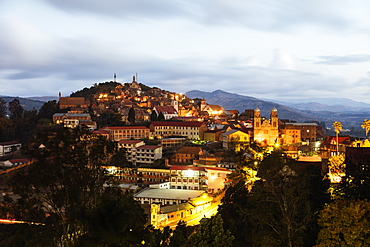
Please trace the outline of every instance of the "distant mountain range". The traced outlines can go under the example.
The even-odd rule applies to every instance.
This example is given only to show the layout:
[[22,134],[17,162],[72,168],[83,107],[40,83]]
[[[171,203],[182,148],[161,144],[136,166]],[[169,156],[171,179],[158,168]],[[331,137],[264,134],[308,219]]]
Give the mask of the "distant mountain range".
[[286,101],[282,101],[272,100],[271,101],[284,105],[296,108],[301,110],[322,111],[327,111],[340,112],[342,113],[347,111],[352,112],[357,112],[370,111],[370,104],[355,101],[345,98],[308,98],[304,99],[298,99]]
[[[342,122],[344,128],[348,128],[353,127],[359,129],[364,119],[370,119],[370,105],[365,103],[358,102],[347,99],[342,99],[338,98],[330,100],[326,98],[326,102],[332,105],[326,105],[324,99],[309,99],[313,101],[304,103],[302,102],[286,102],[266,100],[259,99],[252,97],[229,93],[221,90],[217,90],[212,92],[208,92],[193,90],[186,93],[186,96],[190,98],[205,98],[208,104],[216,104],[222,106],[226,110],[237,110],[241,113],[248,109],[254,109],[257,107],[261,110],[261,114],[266,117],[269,117],[271,109],[276,106],[280,119],[290,119],[298,122],[313,121],[324,121],[329,128],[335,120]],[[321,101],[319,102],[314,102],[314,100]]]

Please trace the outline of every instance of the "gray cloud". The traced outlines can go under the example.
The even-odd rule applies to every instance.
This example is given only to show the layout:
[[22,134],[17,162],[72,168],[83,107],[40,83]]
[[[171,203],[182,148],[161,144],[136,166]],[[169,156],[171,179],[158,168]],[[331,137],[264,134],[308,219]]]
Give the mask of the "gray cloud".
[[[218,25],[238,25],[256,29],[268,30],[272,31],[285,30],[302,25],[318,25],[336,30],[352,27],[351,21],[347,15],[341,14],[345,9],[345,4],[334,4],[329,2],[316,0],[312,1],[297,1],[283,0],[277,1],[263,0],[259,1],[247,0],[224,1],[220,0],[211,1],[201,0],[190,0],[186,1],[176,0],[169,1],[163,0],[153,0],[149,1],[141,0],[132,1],[126,0],[109,0],[105,1],[97,0],[81,1],[67,0],[63,1],[55,0],[45,0],[55,7],[72,14],[82,12],[92,13],[98,15],[105,15],[112,17],[140,20],[149,19],[181,19],[197,22],[207,26]],[[340,10],[339,13],[334,10]]]
[[320,61],[314,62],[317,64],[337,65],[344,65],[354,63],[363,63],[370,62],[370,55],[360,54],[355,54],[357,55],[338,56],[319,56]]

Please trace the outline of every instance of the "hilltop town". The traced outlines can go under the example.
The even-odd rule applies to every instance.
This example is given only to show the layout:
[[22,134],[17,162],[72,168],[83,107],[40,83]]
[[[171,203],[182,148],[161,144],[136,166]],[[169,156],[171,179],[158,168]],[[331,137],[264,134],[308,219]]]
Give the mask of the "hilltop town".
[[[108,213],[119,209],[112,206],[121,200],[127,200],[127,205],[138,205],[135,215],[127,216],[134,225],[133,218],[138,217],[141,226],[136,226],[138,240],[131,236],[123,229],[117,232],[117,241],[122,243],[137,242],[137,246],[154,241],[138,232],[155,233],[162,238],[156,246],[198,246],[202,230],[206,232],[207,227],[216,225],[221,233],[224,246],[329,246],[332,239],[349,238],[350,233],[342,226],[342,232],[334,233],[331,228],[339,227],[334,221],[327,227],[331,212],[335,217],[354,206],[369,210],[369,174],[370,140],[341,135],[342,126],[340,122],[333,123],[331,136],[316,122],[298,122],[293,119],[280,119],[278,108],[269,109],[270,115],[262,116],[260,108],[246,109],[242,112],[212,104],[201,98],[191,99],[182,94],[168,91],[138,83],[134,75],[131,83],[108,82],[97,84],[73,93],[67,97],[59,94],[58,101],[49,101],[38,111],[24,111],[16,100],[7,105],[0,101],[0,188],[0,216],[11,225],[20,221],[38,223],[48,226],[53,220],[68,232],[56,232],[55,238],[59,238],[62,246],[76,246],[84,238],[94,239],[101,229],[96,232],[85,226],[85,222],[74,214],[76,205],[89,205],[95,198],[86,197],[85,201],[73,201],[75,195],[86,196],[89,191],[106,196],[103,200],[112,200],[111,208],[106,208],[105,216],[125,220]],[[367,222],[360,235],[353,243],[369,244],[370,226]],[[370,121],[365,119],[362,127],[367,136],[370,126]],[[119,200],[106,192],[111,189],[122,194]],[[109,222],[105,222],[101,227],[114,236]],[[67,219],[75,223],[64,228]],[[97,204],[95,200],[90,209],[94,210]],[[30,198],[37,199],[37,208]],[[353,228],[362,222],[352,222]],[[171,233],[165,238],[165,228]],[[0,241],[12,241],[0,236]],[[43,228],[41,232],[45,235],[48,230]],[[91,182],[94,186],[85,188]]]

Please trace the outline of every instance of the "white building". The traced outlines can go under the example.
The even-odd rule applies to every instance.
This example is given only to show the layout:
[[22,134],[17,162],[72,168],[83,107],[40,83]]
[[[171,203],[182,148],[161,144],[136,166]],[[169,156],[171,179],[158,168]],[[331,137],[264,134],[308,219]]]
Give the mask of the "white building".
[[120,140],[118,143],[119,148],[122,148],[126,150],[127,156],[127,160],[135,165],[139,164],[142,165],[149,164],[153,164],[155,160],[161,159],[162,157],[162,148],[161,146],[151,145],[145,145],[144,141],[136,140]]
[[170,173],[171,179],[170,181],[171,189],[199,190],[206,191],[210,193],[214,193],[224,189],[225,185],[227,182],[227,174],[231,174],[231,171],[225,168],[215,167],[202,167],[180,166],[172,166],[170,169]]
[[140,191],[134,195],[134,199],[138,201],[142,204],[152,204],[154,203],[164,205],[174,205],[182,203],[185,203],[189,201],[189,199],[197,198],[204,194],[205,192],[201,190],[193,190],[171,189],[163,189],[151,188],[147,188]]
[[3,156],[7,155],[15,151],[20,149],[21,147],[21,143],[14,141],[10,141],[12,142],[6,142],[0,143],[0,157]]

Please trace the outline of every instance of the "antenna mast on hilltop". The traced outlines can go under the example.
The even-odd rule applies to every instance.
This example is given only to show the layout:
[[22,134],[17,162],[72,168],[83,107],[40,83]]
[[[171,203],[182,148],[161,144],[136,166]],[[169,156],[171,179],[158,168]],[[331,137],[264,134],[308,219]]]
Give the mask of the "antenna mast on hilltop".
[[116,82],[116,73],[114,73],[114,82]]

